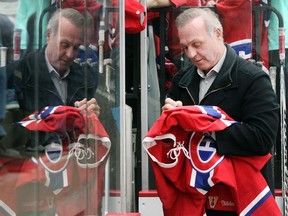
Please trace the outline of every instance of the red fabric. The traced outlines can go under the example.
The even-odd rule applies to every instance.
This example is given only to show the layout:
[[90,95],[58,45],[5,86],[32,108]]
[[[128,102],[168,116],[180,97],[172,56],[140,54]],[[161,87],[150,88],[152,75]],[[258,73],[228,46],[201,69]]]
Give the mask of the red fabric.
[[[226,113],[217,107],[195,106],[185,106],[165,111],[164,111],[154,124],[146,135],[143,141],[143,145],[149,156],[153,169],[158,193],[163,205],[164,216],[176,216],[204,215],[206,207],[218,210],[235,211],[239,214],[248,215],[252,214],[257,216],[268,215],[282,215],[265,180],[260,172],[261,169],[272,155],[244,157],[230,156],[221,156],[217,154],[216,145],[212,138],[207,136],[207,132],[219,131],[224,129],[235,123]],[[245,170],[245,177],[243,177],[243,170]],[[223,189],[222,185],[226,185]]]
[[[51,148],[57,144],[52,142],[50,149],[49,145],[45,146],[45,153],[25,160],[19,173],[16,185],[17,190],[23,190],[32,182],[36,182],[51,194],[54,201],[53,206],[56,210],[58,215],[101,215],[101,211],[102,199],[104,191],[104,180],[105,166],[108,159],[111,146],[110,140],[104,128],[96,115],[92,112],[87,112],[74,107],[64,106],[58,106],[54,107],[46,107],[39,113],[32,114],[23,119],[19,124],[25,127],[29,130],[51,132],[62,134],[65,130],[76,135],[79,140],[75,141],[62,140],[62,145],[58,144],[58,148]],[[34,210],[28,207],[23,211],[28,212]]]
[[252,37],[252,5],[251,1],[243,0],[223,0],[225,1],[221,1],[215,5],[224,29],[224,36],[225,42],[229,43],[248,38],[251,39]]
[[0,161],[0,179],[1,177],[0,186],[1,190],[0,197],[1,202],[0,203],[0,212],[4,215],[16,215],[17,199],[16,186],[18,178],[19,170],[20,172],[24,159],[22,158],[16,159],[14,158],[1,156]]
[[[125,0],[125,32],[129,34],[135,34],[140,32],[146,28],[147,22],[147,15],[144,8],[142,4],[136,0]],[[107,37],[108,43],[107,43],[109,48],[111,49],[116,46],[119,46],[120,41],[119,36],[119,13],[113,11],[111,20],[109,20],[109,27]],[[111,2],[111,6],[114,7],[119,7],[118,3],[120,3],[116,0],[112,0]]]
[[[225,0],[217,2],[216,7],[216,11],[220,18],[222,25],[223,25],[224,41],[229,44],[235,44],[244,46],[239,49],[241,51],[245,51],[246,58],[251,58],[252,46],[252,5],[251,1],[243,0]],[[247,44],[246,40],[249,39],[249,46],[247,49]],[[239,50],[235,49],[238,55]]]
[[86,10],[90,13],[93,18],[95,14],[95,12],[102,6],[97,1],[93,0],[66,0],[62,1],[58,0],[57,4],[58,4],[60,8],[73,8],[77,10],[83,14]]
[[171,0],[172,4],[173,3],[176,8],[183,6],[203,6],[201,1],[201,5],[199,5],[199,0]]
[[[145,12],[145,8],[143,6],[139,1],[135,0],[125,0],[125,29],[126,33],[133,34],[138,33],[145,29],[147,24],[147,16]],[[118,30],[119,21],[118,16],[119,18],[119,13],[113,13],[112,18],[112,23],[110,23],[112,28],[116,29],[116,42],[118,45],[119,41]],[[119,7],[118,2],[119,1],[113,0],[112,3],[111,3],[113,7]]]
[[[99,164],[88,163],[82,159],[81,167],[75,156],[70,157],[67,164],[62,171],[56,171],[64,166],[67,153],[63,154],[61,161],[51,164],[44,155],[40,158],[21,158],[17,159],[6,158],[2,157],[0,161],[0,165],[4,167],[0,170],[1,181],[0,185],[1,189],[0,198],[0,212],[6,215],[18,215],[20,208],[23,215],[36,212],[51,211],[51,208],[56,210],[58,216],[74,215],[94,215],[101,216],[101,207],[103,194],[105,165],[108,158],[106,154],[109,149],[105,146],[98,143],[96,152]],[[43,167],[43,163],[47,165],[50,169],[54,171],[57,178],[50,178],[54,175]],[[63,181],[64,185],[57,190],[53,190],[53,185],[56,186]],[[38,194],[34,197],[34,190]],[[63,178],[68,179],[65,182]],[[35,203],[37,200],[37,206]]]
[[145,13],[145,9],[141,3],[136,0],[125,0],[125,31],[130,34],[135,34],[140,32],[146,28],[147,18]]
[[66,0],[62,1],[58,1],[58,3],[61,9],[62,8],[73,8],[77,10],[82,13],[85,12],[85,0]]
[[29,130],[35,131],[52,132],[64,133],[69,132],[78,133],[76,134],[77,138],[80,134],[87,133],[96,134],[102,137],[109,137],[103,126],[99,120],[96,114],[92,112],[87,112],[74,107],[68,106],[47,106],[40,112],[36,112],[26,117],[18,123]]

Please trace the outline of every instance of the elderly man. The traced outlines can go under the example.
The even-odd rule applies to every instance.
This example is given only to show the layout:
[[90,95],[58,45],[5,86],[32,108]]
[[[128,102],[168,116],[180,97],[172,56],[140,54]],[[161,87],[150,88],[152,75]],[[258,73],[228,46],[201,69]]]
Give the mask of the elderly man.
[[[88,67],[83,67],[74,62],[79,46],[84,43],[84,34],[85,20],[82,14],[74,9],[69,8],[65,9],[60,9],[54,13],[48,23],[46,33],[47,45],[43,48],[39,50],[34,50],[25,55],[18,65],[14,73],[14,81],[17,97],[21,110],[25,113],[23,117],[35,111],[40,111],[46,106],[54,106],[61,105],[74,106],[84,110],[92,111],[99,115],[100,109],[94,96],[97,85],[97,80],[96,71]],[[27,145],[34,149],[36,145],[32,138]],[[40,139],[37,143],[43,144],[45,137],[40,135]]]
[[[235,124],[221,131],[212,133],[212,137],[216,140],[216,147],[218,154],[228,156],[230,155],[243,157],[252,156],[261,156],[269,154],[272,147],[275,143],[279,121],[279,106],[268,75],[259,68],[251,63],[240,58],[230,46],[224,43],[223,36],[223,28],[216,14],[208,9],[196,9],[190,9],[185,11],[177,17],[176,22],[179,36],[180,44],[185,53],[192,63],[191,65],[179,71],[174,78],[172,85],[162,110],[172,109],[184,105],[210,105],[218,106],[240,124]],[[261,172],[273,192],[273,183],[271,163],[269,162],[262,168]],[[216,210],[207,206],[207,215],[237,215],[235,211]],[[221,197],[225,191],[223,191],[217,195],[220,203]]]
[[83,30],[85,18],[77,11],[73,9],[63,9],[56,12],[51,18],[47,26],[46,39],[47,37],[47,44],[43,49],[29,53],[19,64],[15,72],[15,82],[20,108],[30,112],[41,109],[48,105],[65,105],[76,106],[82,109],[94,110],[99,115],[99,107],[94,97],[96,86],[96,82],[92,72],[88,69],[84,71],[82,67],[74,62],[79,46],[83,44],[84,36]]

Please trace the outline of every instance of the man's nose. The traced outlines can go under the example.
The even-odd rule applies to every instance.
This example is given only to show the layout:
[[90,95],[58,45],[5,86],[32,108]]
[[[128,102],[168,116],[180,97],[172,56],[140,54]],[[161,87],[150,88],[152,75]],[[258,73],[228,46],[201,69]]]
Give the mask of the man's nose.
[[72,59],[76,57],[76,55],[77,51],[72,47],[68,47],[70,48],[67,48],[66,52],[66,56]]
[[197,53],[195,49],[190,47],[190,48],[187,49],[186,54],[189,59],[191,59],[195,57],[196,53]]

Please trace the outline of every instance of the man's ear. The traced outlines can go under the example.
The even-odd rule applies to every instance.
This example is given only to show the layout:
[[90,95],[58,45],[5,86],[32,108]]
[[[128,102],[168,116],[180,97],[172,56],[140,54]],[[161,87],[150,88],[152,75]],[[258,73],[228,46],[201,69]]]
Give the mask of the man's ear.
[[215,34],[217,38],[222,37],[223,39],[223,33],[219,28],[215,28],[214,32],[215,30]]
[[47,42],[48,40],[51,36],[51,30],[49,29],[47,29],[46,34],[46,38]]

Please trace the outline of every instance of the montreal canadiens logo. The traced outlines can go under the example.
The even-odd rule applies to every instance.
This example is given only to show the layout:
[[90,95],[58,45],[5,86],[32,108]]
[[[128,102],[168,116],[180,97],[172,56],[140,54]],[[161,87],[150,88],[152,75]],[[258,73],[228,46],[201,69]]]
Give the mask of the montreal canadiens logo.
[[52,163],[56,163],[60,161],[62,156],[63,148],[61,144],[55,143],[50,143],[49,145],[45,146],[45,153],[48,160]]
[[68,154],[70,153],[65,151],[65,153],[64,153],[62,144],[53,142],[45,146],[45,154],[42,155],[39,159],[40,162],[43,167],[50,172],[59,172],[63,171],[67,167],[71,154]]
[[221,156],[217,154],[216,149],[216,142],[212,137],[204,135],[201,133],[193,133],[190,138],[189,145],[190,160],[192,164],[193,168],[200,172],[205,172],[205,173],[209,172],[217,166],[224,158],[224,156]]

